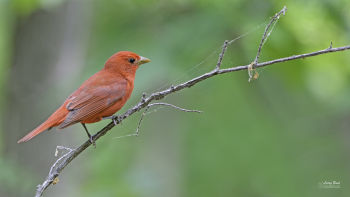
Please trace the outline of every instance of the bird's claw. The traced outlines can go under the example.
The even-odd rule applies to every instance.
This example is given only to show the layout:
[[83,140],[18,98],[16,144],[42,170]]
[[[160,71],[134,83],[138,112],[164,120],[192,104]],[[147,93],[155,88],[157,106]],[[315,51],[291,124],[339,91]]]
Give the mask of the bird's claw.
[[93,136],[89,136],[89,140],[90,142],[94,147],[95,148],[96,148],[96,144],[92,137]]
[[116,127],[118,123],[117,119],[119,119],[120,118],[116,115],[112,115],[112,116],[105,117],[102,119],[111,119],[113,122]]
[[115,119],[119,117],[118,116],[114,116],[113,114],[112,119],[115,126],[117,125],[117,120]]

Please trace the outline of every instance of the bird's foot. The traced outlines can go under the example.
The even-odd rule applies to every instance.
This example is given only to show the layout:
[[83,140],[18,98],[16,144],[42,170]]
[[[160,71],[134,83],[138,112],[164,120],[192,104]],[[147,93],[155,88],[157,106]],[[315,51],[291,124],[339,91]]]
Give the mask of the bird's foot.
[[93,148],[96,148],[96,144],[91,135],[90,134],[89,139],[90,143],[95,147]]
[[101,119],[111,119],[113,121],[114,125],[117,125],[119,121],[116,120],[120,118],[116,115],[111,115],[113,116],[104,117]]

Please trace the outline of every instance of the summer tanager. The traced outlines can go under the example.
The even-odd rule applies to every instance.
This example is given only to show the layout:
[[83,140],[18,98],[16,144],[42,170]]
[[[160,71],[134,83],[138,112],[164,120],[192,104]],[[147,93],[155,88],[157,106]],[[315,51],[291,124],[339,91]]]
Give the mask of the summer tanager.
[[85,123],[92,123],[97,122],[105,118],[112,118],[115,113],[122,108],[129,98],[132,92],[134,85],[135,74],[138,67],[142,64],[150,62],[150,60],[135,53],[126,51],[121,51],[110,57],[106,62],[104,68],[89,78],[74,92],[68,97],[65,101],[48,119],[35,129],[18,141],[18,143],[25,142],[31,139],[40,133],[53,127],[57,127],[61,129],[80,122],[88,135],[91,143],[94,143],[91,136],[86,128]]

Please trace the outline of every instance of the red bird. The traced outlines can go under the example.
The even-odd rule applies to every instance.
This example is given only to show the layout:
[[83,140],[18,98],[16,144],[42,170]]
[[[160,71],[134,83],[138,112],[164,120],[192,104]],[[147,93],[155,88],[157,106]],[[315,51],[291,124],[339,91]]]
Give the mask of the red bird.
[[74,124],[80,122],[84,128],[92,144],[94,144],[92,138],[85,125],[85,123],[92,123],[97,122],[105,118],[111,118],[116,112],[122,108],[129,98],[132,92],[134,85],[135,74],[138,67],[142,64],[150,62],[150,60],[135,53],[126,51],[121,51],[110,57],[105,64],[104,68],[89,78],[74,92],[68,97],[65,101],[46,121],[22,138],[16,143],[26,142],[42,132],[55,127],[62,129]]

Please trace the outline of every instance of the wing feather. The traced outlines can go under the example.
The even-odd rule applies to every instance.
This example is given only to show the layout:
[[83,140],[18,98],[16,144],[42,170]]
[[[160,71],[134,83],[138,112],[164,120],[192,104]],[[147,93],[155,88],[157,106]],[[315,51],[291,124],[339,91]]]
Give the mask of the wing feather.
[[119,100],[125,95],[126,85],[127,85],[126,80],[122,82],[115,83],[108,85],[98,86],[94,88],[90,89],[84,89],[77,93],[77,95],[73,95],[67,99],[71,100],[66,105],[69,112],[64,122],[59,125],[59,128],[64,128],[75,123],[91,118],[105,110],[114,104]]

